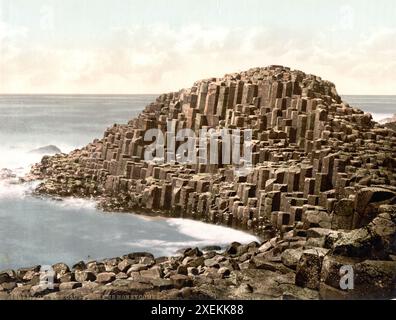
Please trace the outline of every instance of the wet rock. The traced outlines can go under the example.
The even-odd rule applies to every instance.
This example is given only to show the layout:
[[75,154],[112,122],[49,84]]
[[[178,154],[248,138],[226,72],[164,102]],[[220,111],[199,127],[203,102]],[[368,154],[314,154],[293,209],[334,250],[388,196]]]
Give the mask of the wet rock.
[[237,242],[232,242],[226,250],[225,252],[228,254],[233,255],[237,254],[238,252],[238,247],[241,246],[241,243]]

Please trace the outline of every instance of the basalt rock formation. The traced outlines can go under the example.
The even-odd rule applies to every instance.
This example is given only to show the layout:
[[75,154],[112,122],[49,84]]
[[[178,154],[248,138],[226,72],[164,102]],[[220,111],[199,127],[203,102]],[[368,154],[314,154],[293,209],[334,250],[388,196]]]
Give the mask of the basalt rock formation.
[[[213,253],[190,266],[181,259],[169,269],[168,279],[177,273],[178,267],[183,268],[181,281],[202,289],[202,278],[208,278],[206,286],[214,285],[212,274],[214,269],[223,278],[248,279],[233,284],[240,294],[223,291],[220,297],[247,297],[266,298],[264,292],[277,287],[278,293],[266,297],[304,297],[291,292],[305,288],[308,298],[387,298],[395,296],[396,262],[396,132],[372,121],[371,116],[341,100],[333,83],[312,75],[280,66],[270,66],[198,81],[189,89],[161,95],[136,118],[123,125],[117,124],[106,130],[103,138],[67,155],[63,154],[43,158],[41,163],[33,167],[31,176],[44,180],[36,191],[42,194],[62,196],[94,197],[100,200],[101,207],[110,211],[144,211],[203,220],[249,230],[262,238],[264,242],[239,251],[240,246],[230,247],[229,258]],[[204,127],[218,132],[222,129],[252,130],[252,169],[247,176],[237,175],[234,167],[219,160],[219,164],[191,163],[149,163],[144,161],[144,150],[149,143],[142,138],[148,129],[157,128],[166,133],[170,120],[175,131],[188,128],[197,132]],[[351,266],[354,273],[354,288],[344,289],[339,285],[343,266]],[[287,274],[290,279],[286,281],[290,286],[283,290],[269,276],[268,272],[281,276]],[[224,141],[212,138],[220,149]],[[197,271],[186,271],[189,267],[196,267]],[[126,278],[133,282],[133,277],[127,274]],[[170,148],[165,140],[165,149]]]

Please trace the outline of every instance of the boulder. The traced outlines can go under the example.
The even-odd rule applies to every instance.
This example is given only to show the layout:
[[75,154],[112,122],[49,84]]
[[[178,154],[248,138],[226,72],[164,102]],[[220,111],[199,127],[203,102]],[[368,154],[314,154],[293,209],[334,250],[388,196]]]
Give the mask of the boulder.
[[232,242],[227,248],[225,251],[226,253],[230,255],[234,255],[238,253],[238,247],[241,246],[241,243],[237,242]]
[[363,228],[357,229],[347,232],[343,232],[338,240],[334,242],[332,249],[332,254],[353,257],[377,257],[381,258],[385,256],[381,239],[379,236],[372,233],[369,228],[365,227]]
[[86,264],[86,266],[87,270],[91,271],[97,274],[98,273],[105,272],[106,270],[104,263],[100,262],[93,261]]
[[193,282],[191,278],[185,275],[182,275],[178,274],[176,275],[172,275],[170,278],[170,279],[172,283],[175,288],[180,289],[184,287],[191,287],[193,284]]
[[130,253],[125,256],[124,258],[135,259],[139,260],[142,257],[148,257],[154,259],[154,255],[148,252],[133,252],[135,253]]
[[226,267],[222,267],[218,269],[218,274],[223,278],[229,277],[231,273],[230,269]]
[[70,270],[68,266],[66,264],[62,263],[57,263],[52,266],[52,268],[55,273],[56,278],[59,279],[64,275],[70,272]]
[[82,284],[79,282],[64,282],[59,285],[59,290],[62,291],[70,290],[82,287]]
[[221,247],[216,245],[208,245],[210,246],[206,246],[201,248],[203,252],[204,250],[204,252],[211,251],[220,251],[221,249]]
[[149,279],[156,278],[161,278],[163,275],[161,268],[159,266],[155,266],[149,269],[140,271],[140,275],[145,278],[151,278]]
[[392,190],[384,188],[376,187],[366,187],[368,188],[363,188],[357,192],[355,199],[355,209],[356,213],[353,220],[353,228],[359,228],[365,226],[373,220],[378,213],[378,207],[383,204],[392,202],[396,197],[396,192]]
[[145,264],[134,264],[128,269],[127,274],[128,274],[132,272],[135,272],[148,269],[148,266]]
[[72,270],[84,270],[86,269],[86,265],[84,261],[80,261],[78,262],[72,266]]
[[297,266],[297,270],[295,280],[295,284],[302,287],[306,287],[310,289],[319,289],[321,268],[322,268],[322,263],[324,256],[328,253],[329,249],[319,248],[311,248],[313,249],[304,250],[300,259]]
[[11,282],[12,280],[12,279],[9,274],[5,272],[1,272],[0,275],[0,285],[7,282]]
[[[363,259],[347,257],[342,256],[326,255],[323,260],[320,278],[321,278],[321,282],[325,283],[326,285],[345,292],[341,287],[340,283],[342,275],[341,272],[343,266],[351,266],[353,270],[356,263],[360,262]],[[340,294],[343,296],[345,294]]]
[[124,259],[120,262],[119,262],[117,266],[120,272],[124,272],[128,271],[128,269],[137,261],[130,259]]
[[113,281],[117,278],[116,277],[115,273],[109,272],[102,272],[97,275],[96,280],[97,283],[108,283]]
[[96,280],[96,276],[94,272],[86,270],[81,270],[83,271],[77,270],[75,272],[75,280],[82,283],[88,281],[94,281]]
[[302,249],[286,249],[281,255],[281,260],[284,265],[290,268],[295,269],[297,268],[297,265],[302,255],[303,251]]
[[355,298],[364,299],[390,299],[396,297],[396,261],[390,261],[366,260],[360,263],[355,264],[354,268],[354,287],[353,294]]

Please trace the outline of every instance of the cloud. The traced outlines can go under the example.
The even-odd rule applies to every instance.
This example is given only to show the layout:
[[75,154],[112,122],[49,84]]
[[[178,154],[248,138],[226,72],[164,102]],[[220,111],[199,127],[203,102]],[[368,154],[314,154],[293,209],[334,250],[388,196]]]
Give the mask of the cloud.
[[30,32],[23,27],[11,27],[3,23],[0,26],[0,92],[53,93],[159,93],[191,86],[195,80],[212,76],[221,76],[225,73],[272,64],[281,64],[319,75],[336,83],[340,93],[395,94],[394,85],[396,78],[396,47],[394,41],[396,30],[390,29],[381,29],[354,39],[350,42],[344,43],[337,41],[340,32],[346,28],[317,31],[307,34],[300,30],[272,29],[260,26],[240,27],[206,27],[199,24],[192,24],[177,28],[164,24],[155,24],[129,28],[113,28],[94,46],[73,46],[66,43],[62,46],[31,44],[27,41]]

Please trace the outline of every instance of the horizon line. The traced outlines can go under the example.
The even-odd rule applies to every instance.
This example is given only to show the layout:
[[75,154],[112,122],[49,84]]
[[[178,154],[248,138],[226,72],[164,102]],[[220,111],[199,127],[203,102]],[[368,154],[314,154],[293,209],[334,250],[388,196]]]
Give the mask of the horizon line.
[[[65,95],[73,95],[77,96],[78,95],[83,96],[94,95],[98,96],[99,95],[105,96],[116,95],[120,96],[122,95],[126,96],[127,95],[159,95],[168,93],[173,92],[179,92],[177,91],[167,91],[169,92],[155,93],[0,93],[0,96],[25,95],[31,95],[29,96],[38,95],[58,95],[56,96]],[[344,93],[339,93],[339,96],[396,96],[396,94],[360,94],[352,93],[354,94]]]

